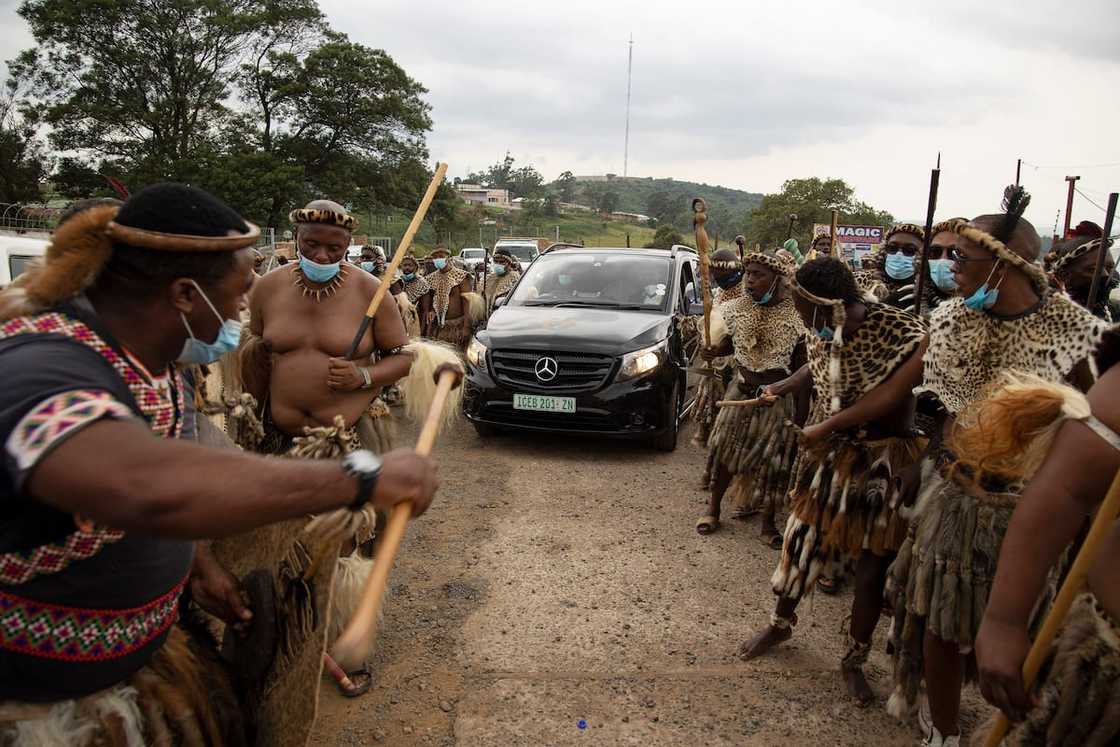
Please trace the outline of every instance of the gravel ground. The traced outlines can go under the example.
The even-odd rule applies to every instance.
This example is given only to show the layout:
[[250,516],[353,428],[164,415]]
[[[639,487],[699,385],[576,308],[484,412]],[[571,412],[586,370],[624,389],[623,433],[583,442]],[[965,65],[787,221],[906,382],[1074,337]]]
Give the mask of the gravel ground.
[[[862,711],[849,703],[837,670],[843,642],[840,628],[851,598],[819,595],[803,604],[795,638],[765,658],[744,664],[735,656],[741,641],[768,621],[774,600],[767,583],[777,555],[756,540],[757,525],[728,520],[716,535],[701,537],[692,528],[705,503],[698,481],[705,456],[683,437],[676,453],[662,454],[624,443],[578,438],[508,435],[482,440],[462,422],[440,439],[441,491],[433,508],[410,527],[394,574],[376,658],[376,687],[365,697],[348,701],[324,681],[313,745],[553,745],[586,744],[696,745],[787,744],[901,745],[917,743],[916,732],[896,722],[878,705]],[[889,659],[882,651],[886,622],[882,622],[867,672],[883,702],[890,686]],[[963,705],[966,731],[987,713],[973,691]]]

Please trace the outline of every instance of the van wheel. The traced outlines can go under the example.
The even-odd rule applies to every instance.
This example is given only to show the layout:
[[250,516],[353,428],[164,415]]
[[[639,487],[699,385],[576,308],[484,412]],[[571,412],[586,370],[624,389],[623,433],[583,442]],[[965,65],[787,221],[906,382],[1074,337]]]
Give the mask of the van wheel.
[[679,416],[680,406],[679,385],[675,383],[671,400],[672,404],[667,413],[667,418],[671,423],[670,427],[666,428],[663,432],[653,438],[651,444],[654,449],[665,452],[673,452],[677,448],[679,429]]
[[473,426],[477,434],[481,438],[489,438],[500,434],[500,430],[494,426],[488,424],[475,422]]

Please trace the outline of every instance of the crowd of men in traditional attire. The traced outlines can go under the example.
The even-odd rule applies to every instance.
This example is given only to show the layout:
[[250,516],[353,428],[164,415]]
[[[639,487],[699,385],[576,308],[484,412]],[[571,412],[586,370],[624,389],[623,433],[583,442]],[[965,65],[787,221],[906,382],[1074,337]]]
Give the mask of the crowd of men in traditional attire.
[[[440,245],[427,258],[405,257],[393,277],[371,246],[353,264],[346,261],[357,220],[339,204],[321,199],[291,213],[298,256],[266,272],[254,252],[261,232],[219,200],[195,187],[159,183],[127,199],[77,202],[62,218],[45,258],[0,294],[0,430],[4,438],[0,543],[0,744],[303,744],[309,732],[324,668],[346,697],[365,693],[373,680],[366,662],[347,668],[327,653],[353,615],[371,572],[386,513],[405,500],[422,514],[439,485],[435,463],[395,444],[393,403],[414,419],[428,411],[436,373],[466,345],[478,324],[520,278],[517,260],[497,251],[481,284]],[[1010,744],[1110,744],[1120,738],[1120,589],[1106,564],[1120,555],[1120,533],[1114,530],[1033,691],[1025,690],[1020,672],[1033,627],[1120,463],[1120,370],[1108,291],[1116,286],[1109,256],[1103,292],[1090,299],[1094,271],[1109,242],[1086,224],[1042,258],[1038,233],[1022,216],[1029,197],[1009,188],[1002,212],[942,222],[927,236],[920,225],[894,226],[872,266],[854,272],[821,238],[803,256],[796,245],[713,254],[710,271],[718,290],[710,344],[700,354],[727,391],[698,408],[710,501],[696,528],[702,535],[718,531],[727,495],[741,516],[759,515],[762,539],[779,554],[770,584],[777,598],[769,623],[741,645],[742,659],[760,657],[794,635],[800,601],[815,589],[834,591],[850,577],[854,592],[840,671],[849,693],[862,706],[876,699],[863,671],[884,609],[891,618],[886,644],[895,661],[891,713],[918,722],[926,745],[958,744],[961,689],[978,674],[983,695],[1014,719]],[[397,301],[367,308],[383,282]]]
[[[726,400],[711,407],[712,396],[700,396],[698,440],[709,448],[704,480],[712,498],[695,528],[703,535],[719,530],[723,499],[730,494],[737,518],[759,517],[762,540],[780,552],[770,584],[777,599],[770,623],[741,644],[741,659],[760,657],[795,634],[799,602],[815,589],[833,593],[849,578],[854,589],[840,674],[855,703],[869,706],[876,697],[863,672],[881,614],[890,616],[885,648],[893,658],[893,686],[886,708],[920,727],[925,745],[959,745],[961,688],[978,677],[982,694],[1015,721],[1006,744],[1113,744],[1120,738],[1120,585],[1105,571],[1120,550],[1120,525],[1116,525],[1033,690],[1024,688],[1022,670],[1031,637],[1078,545],[1077,540],[1120,466],[1118,339],[1109,294],[1118,284],[1102,229],[1086,222],[1042,257],[1040,236],[1022,214],[1030,198],[1021,188],[1008,187],[1002,212],[933,225],[925,258],[925,228],[906,223],[890,227],[876,256],[859,270],[828,252],[831,236],[819,237],[802,263],[786,248],[712,256],[711,275],[717,288],[710,345],[700,353],[727,386]],[[1090,291],[1101,251],[1104,269],[1096,298]]]

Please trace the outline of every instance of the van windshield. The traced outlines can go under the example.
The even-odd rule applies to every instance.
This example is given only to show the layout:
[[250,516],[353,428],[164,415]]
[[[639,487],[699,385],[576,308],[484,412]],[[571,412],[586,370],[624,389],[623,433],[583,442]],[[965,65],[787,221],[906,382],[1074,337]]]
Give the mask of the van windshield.
[[564,252],[542,255],[528,270],[508,303],[514,306],[578,306],[648,310],[663,310],[668,300],[671,264],[668,259],[626,254],[576,254]]
[[538,252],[538,248],[536,244],[532,243],[512,244],[514,243],[500,243],[498,247],[502,249],[507,250],[516,258],[520,261],[527,262],[533,261]]

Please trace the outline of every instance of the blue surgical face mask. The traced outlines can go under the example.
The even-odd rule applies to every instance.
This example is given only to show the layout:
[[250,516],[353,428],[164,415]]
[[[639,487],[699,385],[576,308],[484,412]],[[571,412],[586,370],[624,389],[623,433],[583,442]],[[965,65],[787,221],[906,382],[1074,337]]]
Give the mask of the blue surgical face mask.
[[236,349],[240,340],[242,325],[239,319],[223,319],[202,289],[192,280],[193,284],[211,310],[221,320],[221,327],[214,342],[206,343],[195,338],[192,330],[184,314],[180,314],[183,323],[189,335],[177,360],[181,363],[188,364],[208,364],[216,362],[224,355]]
[[893,279],[898,280],[905,280],[911,278],[915,273],[914,263],[912,257],[908,257],[900,252],[896,252],[887,254],[885,266],[887,275]]
[[998,286],[1002,281],[1002,277],[995,287],[989,287],[991,278],[999,264],[998,260],[988,277],[982,285],[971,295],[964,300],[964,304],[970,309],[980,311],[990,309],[998,301],[999,290]]
[[753,296],[750,297],[755,304],[760,306],[768,304],[772,299],[775,288],[778,281],[776,277],[769,289],[765,292],[759,300],[754,301]]
[[813,324],[813,331],[821,340],[830,341],[834,338],[834,332],[830,326],[826,325],[819,329],[816,328],[817,309],[814,307]]
[[501,264],[494,264],[494,270],[495,274],[499,276],[506,274],[507,270],[505,266]]
[[434,267],[438,270],[442,270],[446,268],[447,264],[447,259],[443,258],[438,258],[433,260]]
[[340,271],[341,261],[330,264],[321,264],[314,262],[302,255],[302,252],[299,256],[299,266],[305,277],[309,280],[316,283],[325,283],[331,281]]
[[402,277],[406,281],[410,282],[416,279],[416,273],[412,272],[413,273],[403,273]]
[[953,292],[957,290],[957,286],[951,270],[953,261],[949,259],[929,260],[930,276],[937,288],[944,292]]
[[372,274],[375,270],[376,266],[376,263],[372,261],[362,261],[360,264],[361,268],[367,272]]
[[726,290],[736,286],[742,281],[743,275],[743,271],[737,271],[731,275],[727,276],[720,280],[717,280],[717,284],[721,289]]

